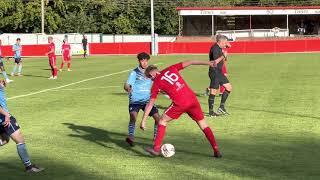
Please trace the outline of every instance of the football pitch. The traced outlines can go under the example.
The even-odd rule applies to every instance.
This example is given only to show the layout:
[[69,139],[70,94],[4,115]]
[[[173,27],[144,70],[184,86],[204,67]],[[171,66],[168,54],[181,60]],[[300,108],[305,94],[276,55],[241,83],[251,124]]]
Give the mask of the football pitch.
[[[6,91],[9,109],[21,126],[32,162],[47,169],[41,174],[26,174],[18,156],[14,142],[0,148],[0,180],[37,179],[41,180],[62,179],[182,179],[262,179],[266,180],[275,179],[320,179],[320,59],[317,53],[300,54],[242,55],[230,55],[228,63],[229,78],[233,86],[233,91],[230,95],[226,107],[232,115],[214,118],[206,118],[214,132],[223,155],[223,159],[213,159],[211,147],[202,132],[188,116],[184,115],[178,120],[169,123],[164,142],[174,144],[177,153],[172,158],[153,158],[144,152],[144,147],[152,144],[153,128],[153,120],[149,119],[146,132],[142,132],[138,127],[142,116],[140,112],[136,127],[136,145],[132,149],[124,141],[127,135],[128,117],[128,97],[122,88],[129,72],[137,66],[136,56],[95,56],[84,60],[78,57],[73,57],[72,72],[59,72],[58,80],[48,80],[50,72],[47,58],[32,58],[24,59],[23,77],[13,77],[14,82],[8,85]],[[208,84],[208,66],[192,66],[182,71],[182,76],[196,93],[204,111],[207,112],[207,96],[202,96]],[[207,60],[207,55],[154,56],[148,64],[157,64],[163,68],[180,61],[196,59]],[[160,94],[156,103],[162,112],[171,102]],[[9,74],[14,62],[6,62],[6,69]],[[216,98],[215,110],[221,99]]]

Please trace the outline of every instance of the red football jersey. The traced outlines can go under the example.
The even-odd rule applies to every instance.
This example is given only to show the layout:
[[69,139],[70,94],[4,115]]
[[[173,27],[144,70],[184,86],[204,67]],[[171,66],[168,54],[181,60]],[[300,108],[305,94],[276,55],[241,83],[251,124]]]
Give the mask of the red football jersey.
[[183,69],[183,63],[179,63],[174,65],[173,65],[161,71],[159,75],[155,78],[151,91],[151,98],[156,98],[160,90],[165,92],[170,98],[173,102],[174,104],[181,105],[187,105],[193,102],[196,98],[195,94],[183,79],[179,72],[179,71]]
[[2,46],[0,46],[0,57],[2,57]]
[[70,56],[70,52],[71,48],[70,44],[64,44],[62,45],[63,55],[66,56]]
[[53,42],[49,44],[49,51],[53,50],[53,53],[48,54],[49,57],[51,57],[55,56],[55,44]]

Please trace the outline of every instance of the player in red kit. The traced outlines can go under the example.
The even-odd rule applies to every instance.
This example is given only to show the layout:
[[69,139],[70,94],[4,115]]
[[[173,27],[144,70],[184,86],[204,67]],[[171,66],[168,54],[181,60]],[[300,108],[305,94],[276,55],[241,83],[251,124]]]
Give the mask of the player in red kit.
[[71,71],[70,66],[71,68],[71,48],[70,44],[69,44],[67,39],[63,40],[62,50],[62,54],[63,58],[62,62],[60,66],[60,71],[64,70],[63,69],[64,63],[67,63],[68,71]]
[[49,64],[51,68],[52,74],[52,76],[48,79],[57,79],[58,70],[56,66],[56,61],[55,48],[55,44],[53,42],[53,37],[49,36],[48,39],[49,47],[49,51],[45,54],[48,55],[49,60]]
[[215,66],[215,62],[207,61],[186,61],[171,66],[161,71],[158,70],[156,66],[149,66],[145,71],[145,75],[150,78],[154,81],[153,85],[151,89],[151,95],[149,103],[146,105],[142,121],[140,127],[144,131],[147,118],[154,104],[158,94],[161,90],[169,96],[173,103],[166,109],[164,113],[161,117],[159,123],[156,137],[154,141],[154,145],[153,148],[146,148],[146,151],[152,155],[156,156],[160,155],[160,148],[165,134],[167,123],[174,119],[178,119],[183,113],[186,113],[196,122],[207,138],[211,145],[214,153],[214,157],[219,158],[221,157],[214,135],[212,131],[206,122],[204,118],[203,112],[195,94],[182,78],[179,71],[191,65],[210,65],[211,67]]

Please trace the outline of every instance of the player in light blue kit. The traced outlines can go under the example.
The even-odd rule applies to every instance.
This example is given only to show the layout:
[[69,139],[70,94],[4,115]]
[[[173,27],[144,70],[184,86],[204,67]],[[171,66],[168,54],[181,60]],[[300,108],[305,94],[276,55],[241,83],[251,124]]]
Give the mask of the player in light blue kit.
[[9,83],[13,81],[14,80],[10,80],[8,77],[4,67],[3,57],[2,50],[2,42],[0,39],[0,69],[2,73],[4,78],[5,78],[6,83]]
[[[144,110],[146,105],[150,99],[150,92],[152,84],[152,80],[144,76],[144,72],[148,65],[148,61],[150,58],[149,54],[142,52],[137,55],[138,63],[139,61],[139,66],[132,71],[129,75],[128,79],[123,88],[128,92],[129,96],[129,112],[130,118],[128,128],[128,136],[125,141],[131,146],[135,145],[134,144],[134,137],[135,125],[138,114],[140,110]],[[155,121],[154,128],[154,138],[156,135],[157,129],[157,125],[160,118],[157,107],[154,105],[149,115],[153,117]]]
[[20,44],[21,40],[20,38],[17,38],[16,42],[17,43],[12,46],[12,51],[14,52],[14,56],[15,64],[11,73],[11,76],[14,76],[17,69],[18,66],[18,71],[17,75],[20,76],[22,76],[21,71],[22,73],[22,61],[21,56],[22,48]]
[[0,80],[0,147],[8,143],[10,139],[10,138],[16,143],[17,149],[18,154],[24,165],[27,172],[33,173],[37,173],[42,171],[45,169],[43,168],[37,167],[37,166],[31,163],[27,150],[24,140],[24,138],[21,132],[20,127],[17,122],[15,118],[10,114],[8,109],[7,106],[4,90],[6,83],[4,80]]

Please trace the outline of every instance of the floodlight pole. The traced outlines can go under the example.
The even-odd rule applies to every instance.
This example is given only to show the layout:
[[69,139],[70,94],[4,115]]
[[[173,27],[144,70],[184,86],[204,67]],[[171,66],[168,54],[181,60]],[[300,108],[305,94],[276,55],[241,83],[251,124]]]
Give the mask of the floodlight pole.
[[151,53],[154,57],[156,55],[155,48],[155,44],[156,46],[155,41],[154,26],[154,2],[155,1],[151,0]]
[[41,33],[44,34],[44,1],[46,0],[41,0]]

